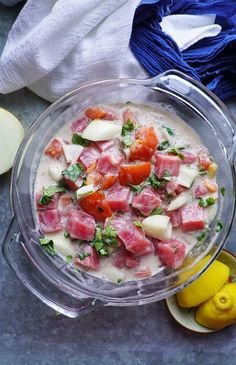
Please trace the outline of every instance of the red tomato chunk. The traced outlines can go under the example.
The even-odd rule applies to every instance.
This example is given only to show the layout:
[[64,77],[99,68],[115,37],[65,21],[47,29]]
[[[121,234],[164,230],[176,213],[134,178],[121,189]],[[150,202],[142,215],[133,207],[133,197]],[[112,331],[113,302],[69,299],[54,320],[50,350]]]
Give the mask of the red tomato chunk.
[[97,253],[95,249],[88,244],[84,244],[86,245],[82,245],[79,251],[80,254],[86,253],[90,255],[83,259],[78,258],[80,257],[75,258],[74,262],[76,265],[80,265],[90,269],[98,270],[99,268],[99,258]]
[[44,233],[51,233],[59,231],[63,228],[61,220],[61,213],[59,210],[55,209],[51,210],[38,211],[38,216],[41,228]]
[[112,215],[112,211],[108,202],[104,194],[100,189],[84,198],[80,201],[80,205],[83,210],[89,214],[90,214],[96,219],[99,221],[104,221],[107,217],[111,217]]
[[155,156],[155,171],[158,178],[163,178],[164,175],[167,170],[169,172],[171,176],[178,176],[181,162],[181,160],[180,158],[176,156],[168,155],[161,153],[156,153]]
[[91,144],[87,147],[85,147],[79,157],[78,162],[80,162],[85,169],[88,169],[95,161],[96,163],[100,155],[99,151],[96,149],[95,144]]
[[190,204],[181,209],[182,227],[183,231],[192,231],[205,229],[204,228],[205,225],[204,218],[203,208],[201,207],[197,204]]
[[151,163],[149,162],[140,162],[142,163],[131,164],[127,164],[121,165],[119,172],[119,180],[121,185],[127,185],[129,184],[138,185],[140,184],[148,178],[151,172]]
[[71,238],[76,239],[84,240],[88,241],[93,239],[95,231],[96,224],[94,218],[91,216],[82,211],[75,210],[71,210],[68,214],[67,216],[66,225],[66,229],[69,234]]
[[137,130],[135,134],[136,140],[132,145],[130,151],[130,161],[141,160],[146,161],[150,161],[156,150],[157,144],[158,144],[158,140],[153,126],[143,126]]
[[185,251],[185,244],[177,240],[168,240],[170,241],[160,242],[158,245],[158,251],[159,257],[163,264],[164,264],[171,268],[176,269],[182,265],[184,260],[186,256]]
[[58,138],[57,140],[55,137],[55,140],[54,138],[46,149],[44,153],[48,156],[55,159],[59,159],[63,154],[63,148],[61,143]]
[[116,218],[115,216],[111,222],[112,228],[116,229],[118,237],[123,241],[125,246],[127,250],[139,256],[149,254],[154,252],[154,247],[151,241],[146,238],[144,234],[139,231],[133,224],[124,219],[118,217]]
[[125,187],[117,186],[107,191],[107,193],[106,197],[108,202],[110,206],[113,211],[129,211],[129,205],[131,202],[132,195],[129,188]]
[[110,149],[106,151],[102,152],[102,153],[99,158],[97,164],[97,171],[104,175],[109,173],[112,174],[118,174],[119,168],[119,167],[124,160],[124,157],[120,150],[116,148],[117,149]]
[[162,201],[157,193],[154,192],[151,188],[147,187],[142,191],[142,192],[135,197],[132,204],[133,208],[134,208],[138,210],[145,215],[149,215],[155,208],[160,206]]

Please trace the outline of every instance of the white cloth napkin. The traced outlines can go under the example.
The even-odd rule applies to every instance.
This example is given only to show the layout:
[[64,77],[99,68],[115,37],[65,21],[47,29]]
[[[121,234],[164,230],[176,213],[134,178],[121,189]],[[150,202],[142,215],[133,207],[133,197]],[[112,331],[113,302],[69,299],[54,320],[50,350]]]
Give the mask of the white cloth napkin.
[[194,15],[180,14],[174,14],[163,18],[162,22],[160,23],[162,30],[173,38],[181,51],[185,50],[200,40],[207,37],[211,37],[215,36],[219,34],[221,30],[221,26],[217,24],[214,24],[216,16],[212,14]]
[[[67,92],[89,82],[107,78],[128,77],[146,78],[147,74],[130,51],[129,44],[135,10],[141,0],[28,0],[17,19],[10,32],[4,49],[0,59],[0,93],[8,93],[26,86],[40,96],[52,102]],[[174,38],[179,45],[183,48],[183,32],[188,32],[186,47],[209,34],[208,29],[214,22],[213,16],[203,16],[205,27],[205,32],[200,31],[196,37],[196,23],[201,20],[200,16],[195,22],[187,20],[196,16],[189,15],[175,15],[183,20],[168,21],[172,16],[166,17],[162,25],[167,33],[180,36]],[[180,32],[174,31],[174,26],[178,23],[184,31]]]

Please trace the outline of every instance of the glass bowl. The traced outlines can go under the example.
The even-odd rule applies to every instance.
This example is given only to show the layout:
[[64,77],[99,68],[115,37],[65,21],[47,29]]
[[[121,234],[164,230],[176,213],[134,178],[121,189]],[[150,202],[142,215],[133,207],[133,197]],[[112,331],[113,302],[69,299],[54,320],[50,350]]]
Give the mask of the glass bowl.
[[[105,80],[81,87],[69,93],[54,103],[33,123],[19,149],[13,169],[11,187],[11,198],[13,218],[3,244],[3,252],[7,261],[25,285],[44,302],[58,311],[70,317],[76,317],[97,307],[105,305],[124,306],[140,305],[160,300],[174,294],[202,274],[217,256],[225,245],[232,223],[235,207],[235,185],[234,162],[236,143],[234,127],[231,115],[225,106],[210,92],[200,84],[180,72],[173,70],[145,80],[125,79]],[[95,277],[86,272],[74,268],[71,264],[67,264],[58,256],[50,256],[38,245],[38,239],[41,235],[37,222],[34,206],[34,185],[37,168],[43,150],[50,140],[63,125],[76,118],[82,110],[91,105],[128,101],[153,105],[176,114],[195,130],[209,150],[218,165],[217,181],[219,186],[225,186],[226,193],[224,197],[219,196],[217,215],[211,225],[205,244],[194,250],[182,268],[176,271],[165,268],[155,275],[145,280],[131,281],[119,285]],[[207,265],[193,275],[191,269],[211,251],[212,256]],[[218,233],[214,232],[217,219],[221,220],[224,228]]]

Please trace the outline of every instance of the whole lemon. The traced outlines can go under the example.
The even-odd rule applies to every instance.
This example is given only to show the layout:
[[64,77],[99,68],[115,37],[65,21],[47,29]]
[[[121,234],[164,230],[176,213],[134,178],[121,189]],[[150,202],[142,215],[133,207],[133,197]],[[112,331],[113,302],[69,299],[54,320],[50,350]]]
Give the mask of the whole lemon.
[[[177,294],[177,299],[180,306],[183,307],[188,308],[196,306],[204,302],[211,297],[221,289],[224,284],[228,281],[229,275],[229,267],[222,263],[218,261],[214,261],[210,266],[200,277]],[[208,255],[199,262],[191,271],[192,275],[196,274],[200,269],[206,265],[210,258],[210,255]]]
[[217,292],[214,296],[203,303],[197,308],[195,316],[196,320],[199,324],[212,329],[221,329],[235,322],[236,322],[236,284],[225,284],[219,292]]

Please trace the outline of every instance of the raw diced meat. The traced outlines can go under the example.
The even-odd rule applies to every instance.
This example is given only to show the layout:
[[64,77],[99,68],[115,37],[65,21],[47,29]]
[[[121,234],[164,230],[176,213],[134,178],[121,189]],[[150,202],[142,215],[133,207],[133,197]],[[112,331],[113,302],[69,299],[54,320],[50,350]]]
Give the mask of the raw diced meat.
[[125,263],[128,268],[135,268],[135,267],[139,266],[140,262],[140,258],[129,252],[126,252],[126,254]]
[[181,209],[181,211],[182,227],[183,231],[189,231],[200,230],[204,229],[205,224],[204,219],[204,217],[203,208],[201,207],[197,204],[190,204]]
[[112,259],[112,263],[115,267],[120,268],[122,268],[126,266],[126,258],[125,251],[123,248],[119,250],[113,254]]
[[38,203],[42,196],[42,194],[38,193],[36,193],[36,202],[37,210],[52,210],[57,208],[58,203],[59,195],[58,193],[54,193],[53,197],[50,203],[48,204],[38,204]]
[[99,151],[96,149],[95,144],[92,144],[92,142],[89,146],[84,148],[80,156],[79,157],[78,161],[82,164],[85,169],[89,168],[90,165],[97,161],[100,155]]
[[138,210],[145,215],[149,215],[156,207],[160,206],[161,202],[162,202],[158,194],[154,192],[151,188],[147,187],[142,191],[142,192],[135,197],[132,204],[133,208],[134,208]]
[[102,153],[99,158],[97,164],[97,171],[105,175],[105,174],[109,173],[110,174],[118,174],[119,168],[119,167],[124,160],[124,156],[120,151],[118,148],[113,148],[103,152]]
[[123,120],[125,124],[128,120],[131,120],[135,126],[137,124],[137,120],[132,110],[128,108],[128,109],[125,110],[123,114]]
[[72,132],[77,133],[82,133],[88,125],[90,121],[89,118],[85,117],[83,117],[79,119],[74,121],[71,126],[71,128]]
[[123,241],[125,246],[127,250],[137,255],[144,255],[155,252],[154,251],[154,247],[151,241],[146,238],[144,234],[142,234],[132,223],[122,218],[116,217],[112,219],[111,224],[116,231],[119,238]]
[[202,184],[197,185],[194,192],[194,196],[196,197],[200,197],[208,193],[208,190],[205,184],[204,183],[200,183]]
[[104,118],[106,120],[111,120],[111,121],[116,119],[116,114],[111,110],[106,110],[106,114]]
[[107,193],[106,198],[110,206],[113,211],[129,211],[129,204],[131,203],[132,193],[131,194],[129,187],[124,187],[118,186],[108,190]]
[[197,158],[198,157],[194,154],[188,151],[184,150],[180,152],[184,155],[184,157],[181,161],[182,164],[191,164],[195,162]]
[[200,165],[207,169],[211,163],[211,162],[208,149],[207,148],[203,146],[199,146],[197,149],[197,153],[199,162]]
[[59,139],[55,138],[55,140],[54,138],[46,149],[44,153],[48,156],[55,159],[59,159],[63,154],[63,149],[61,141]]
[[96,146],[100,152],[103,152],[108,149],[112,147],[113,147],[114,143],[114,140],[110,140],[106,141],[100,141],[95,143],[96,145]]
[[178,210],[171,211],[167,211],[164,213],[169,216],[173,227],[175,228],[179,226],[180,226],[181,222],[181,213],[180,209],[176,209]]
[[55,209],[51,210],[38,211],[38,216],[41,228],[44,233],[51,233],[62,230],[61,216],[61,212],[59,210]]
[[158,178],[162,178],[167,170],[169,172],[171,176],[178,176],[179,172],[180,164],[181,164],[181,160],[179,157],[175,156],[158,153],[156,153],[155,156],[155,171]]
[[79,257],[75,258],[74,263],[77,265],[81,265],[87,268],[97,270],[99,267],[99,258],[97,253],[95,249],[88,244],[84,244],[86,245],[82,245],[79,251],[79,254],[87,253],[90,255],[81,260]]
[[158,252],[160,260],[166,265],[171,268],[176,269],[182,265],[186,255],[185,252],[185,244],[177,240],[168,240],[170,241],[160,242],[158,245]]
[[166,187],[167,193],[173,196],[176,196],[176,191],[178,188],[179,184],[174,181],[168,181],[166,185]]
[[71,238],[89,241],[93,239],[95,231],[96,224],[94,218],[91,216],[82,211],[74,210],[73,209],[70,211],[68,211],[66,225],[66,229],[69,234]]

